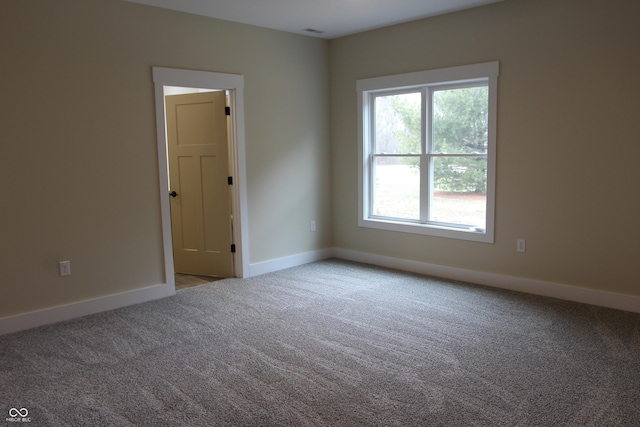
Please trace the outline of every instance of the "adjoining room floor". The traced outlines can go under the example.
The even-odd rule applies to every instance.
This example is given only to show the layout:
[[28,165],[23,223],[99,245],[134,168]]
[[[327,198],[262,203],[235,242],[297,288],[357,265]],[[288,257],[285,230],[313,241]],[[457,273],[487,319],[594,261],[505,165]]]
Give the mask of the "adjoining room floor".
[[214,277],[197,275],[193,275],[176,273],[175,276],[176,290],[184,289],[224,279],[221,277]]

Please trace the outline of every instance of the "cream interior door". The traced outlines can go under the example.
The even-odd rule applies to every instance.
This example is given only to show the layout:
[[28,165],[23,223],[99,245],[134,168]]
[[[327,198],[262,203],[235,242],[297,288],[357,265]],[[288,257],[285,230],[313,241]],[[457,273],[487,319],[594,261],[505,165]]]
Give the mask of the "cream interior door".
[[224,91],[182,95],[174,95],[165,97],[169,172],[174,265],[176,273],[184,273],[224,277],[231,277],[233,273],[231,195],[228,179],[229,162],[226,105],[226,95]]

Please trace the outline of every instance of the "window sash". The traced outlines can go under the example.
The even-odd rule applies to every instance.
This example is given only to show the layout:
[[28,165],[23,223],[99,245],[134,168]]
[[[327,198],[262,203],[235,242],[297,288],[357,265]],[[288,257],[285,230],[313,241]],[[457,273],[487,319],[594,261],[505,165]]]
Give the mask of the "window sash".
[[[368,206],[369,217],[374,219],[395,220],[406,222],[462,229],[466,229],[477,226],[477,224],[465,224],[452,222],[431,220],[431,209],[433,205],[434,186],[434,180],[433,176],[434,168],[434,159],[441,158],[481,158],[488,159],[487,154],[445,154],[437,153],[415,154],[381,154],[371,153],[368,168],[370,171],[368,189],[369,189]],[[375,214],[376,198],[375,190],[376,188],[376,159],[387,158],[406,158],[411,157],[419,159],[420,180],[419,197],[419,219],[415,219],[398,216],[392,216]]]

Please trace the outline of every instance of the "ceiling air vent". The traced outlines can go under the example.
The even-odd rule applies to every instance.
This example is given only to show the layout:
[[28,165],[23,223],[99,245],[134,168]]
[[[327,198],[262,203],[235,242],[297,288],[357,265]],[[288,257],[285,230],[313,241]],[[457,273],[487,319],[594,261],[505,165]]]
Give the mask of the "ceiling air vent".
[[307,28],[303,30],[303,31],[316,34],[323,34],[325,31],[315,29],[311,28]]

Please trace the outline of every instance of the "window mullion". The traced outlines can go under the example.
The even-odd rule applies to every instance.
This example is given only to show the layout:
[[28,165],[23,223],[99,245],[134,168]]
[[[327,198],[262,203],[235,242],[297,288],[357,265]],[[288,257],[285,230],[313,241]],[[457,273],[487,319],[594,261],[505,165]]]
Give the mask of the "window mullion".
[[368,158],[368,168],[369,172],[368,179],[369,179],[368,186],[368,208],[367,215],[372,215],[375,203],[375,195],[374,186],[376,170],[375,169],[375,156],[371,153]]
[[420,219],[422,223],[428,222],[430,216],[429,212],[432,201],[432,182],[433,172],[431,156],[432,146],[432,134],[431,129],[432,125],[431,114],[431,91],[428,87],[424,87],[422,91],[421,121],[422,127],[422,148],[420,170],[421,170],[420,193]]
[[368,146],[367,145],[368,154],[367,158],[368,166],[368,177],[367,192],[368,200],[367,215],[371,215],[375,204],[375,194],[374,190],[375,174],[375,146],[376,142],[375,127],[376,117],[375,119],[376,97],[368,93],[367,97],[368,115],[368,127],[367,131],[369,135]]

